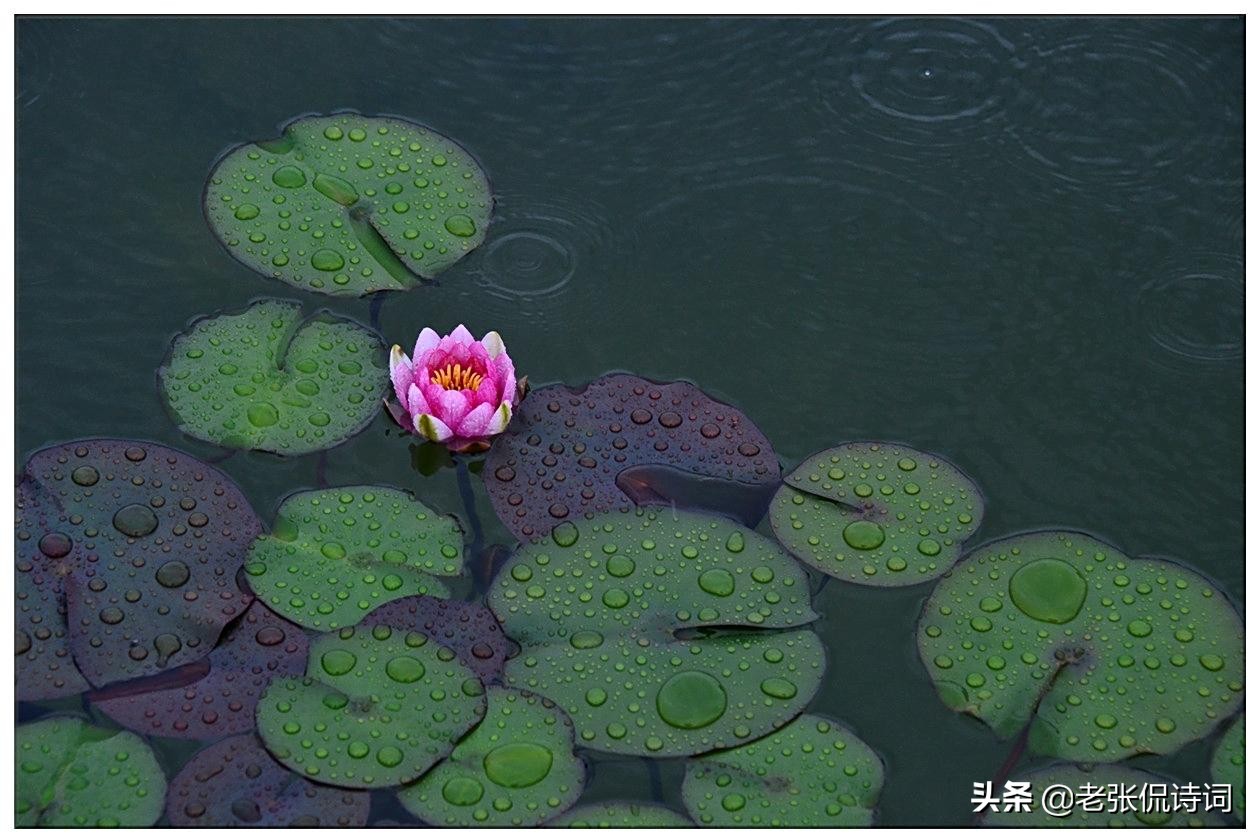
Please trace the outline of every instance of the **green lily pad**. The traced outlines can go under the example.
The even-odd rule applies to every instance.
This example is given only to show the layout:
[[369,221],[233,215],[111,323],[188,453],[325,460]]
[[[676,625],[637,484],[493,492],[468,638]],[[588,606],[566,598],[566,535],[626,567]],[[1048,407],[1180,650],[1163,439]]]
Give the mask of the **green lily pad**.
[[383,345],[377,334],[352,321],[321,312],[302,321],[300,303],[263,298],[241,311],[201,319],[176,338],[157,376],[167,405],[182,432],[225,447],[266,451],[289,455],[303,454],[336,446],[364,429],[375,417],[389,383]]
[[167,782],[151,750],[139,736],[125,731],[113,731],[92,726],[80,718],[54,717],[17,727],[15,734],[16,796],[16,826],[97,827],[125,826],[144,827],[153,825],[162,813]]
[[232,255],[250,268],[300,288],[335,295],[361,295],[372,291],[409,289],[449,267],[484,241],[494,203],[486,175],[472,155],[454,141],[426,127],[400,119],[341,113],[298,118],[284,126],[280,138],[238,146],[215,165],[204,195],[204,210],[210,227]]
[[461,663],[455,653],[420,634],[378,625],[342,629],[319,637],[311,642],[306,678],[280,677],[273,679],[259,702],[256,713],[259,733],[268,750],[284,765],[314,781],[350,788],[392,787],[413,781],[451,752],[459,738],[479,722],[485,711],[484,688],[473,672]]
[[506,663],[504,680],[509,685],[543,693],[559,703],[575,722],[580,746],[616,753],[657,756],[692,755],[752,740],[784,724],[804,708],[818,688],[825,665],[821,640],[809,629],[791,629],[814,620],[805,573],[777,544],[728,520],[702,514],[643,509],[558,524],[548,540],[524,545],[508,560],[492,585],[489,602],[507,634],[523,647],[520,654]]
[[776,732],[734,749],[716,752],[688,762],[682,795],[690,814],[699,826],[754,826],[859,827],[871,825],[885,774],[882,761],[871,748],[843,726],[827,718],[806,714]]
[[443,826],[536,826],[569,807],[581,794],[586,777],[585,763],[575,755],[573,723],[553,702],[540,696],[492,686],[487,693],[487,712],[481,723],[446,758],[416,783],[399,791],[399,798],[405,808],[428,824]]
[[319,630],[332,630],[356,624],[377,606],[404,597],[422,593],[445,598],[450,592],[438,578],[462,575],[462,537],[456,521],[431,510],[405,491],[377,486],[349,486],[293,494],[281,504],[272,533],[260,536],[251,547],[245,569],[248,586],[270,609],[302,626]]
[[1233,812],[1239,821],[1245,821],[1245,714],[1239,716],[1225,731],[1214,752],[1211,763],[1211,776],[1216,784],[1231,784]]
[[668,808],[651,803],[624,801],[617,801],[579,806],[552,820],[548,825],[559,827],[586,828],[661,828],[694,826],[690,819]]
[[[1105,827],[1116,828],[1216,826],[1221,823],[1215,813],[1161,810],[1156,798],[1144,803],[1142,793],[1152,785],[1164,785],[1168,793],[1178,783],[1150,772],[1121,765],[1095,765],[1088,768],[1070,764],[1057,764],[1017,778],[1031,784],[1031,810],[1026,812],[1001,810],[987,811],[982,816],[983,825],[991,827]],[[1043,796],[1050,787],[1056,787],[1049,800],[1050,812],[1043,805]],[[1070,809],[1067,800],[1061,799],[1063,789],[1071,792]],[[1083,787],[1087,791],[1102,791],[1101,795],[1079,795]],[[994,790],[994,795],[1000,798],[1003,792]]]
[[1242,704],[1244,680],[1244,623],[1227,598],[1210,582],[1185,566],[1159,559],[1128,558],[1117,549],[1083,534],[1049,531],[1017,535],[988,544],[965,557],[939,583],[924,608],[918,628],[919,652],[942,700],[951,708],[980,718],[1002,737],[1012,736],[1031,720],[1030,747],[1036,752],[1082,762],[1113,761],[1141,753],[1165,754],[1207,734]]
[[904,586],[939,577],[961,556],[963,542],[979,528],[984,504],[978,488],[962,471],[939,456],[894,443],[852,442],[814,454],[787,476],[771,502],[769,516],[776,536],[797,558],[826,574],[850,582],[878,586]]

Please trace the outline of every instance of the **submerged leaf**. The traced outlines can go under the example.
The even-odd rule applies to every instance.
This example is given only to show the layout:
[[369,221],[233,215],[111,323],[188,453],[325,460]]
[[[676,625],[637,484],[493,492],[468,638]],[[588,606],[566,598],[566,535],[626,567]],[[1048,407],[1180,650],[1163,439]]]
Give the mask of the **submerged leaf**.
[[284,126],[281,138],[238,146],[217,162],[204,194],[205,215],[213,231],[233,256],[256,271],[298,287],[333,295],[359,295],[378,290],[408,289],[446,269],[485,240],[493,203],[486,175],[471,154],[449,138],[423,126],[400,119],[341,113],[298,118]]
[[362,620],[367,624],[383,624],[410,631],[420,632],[455,651],[462,661],[486,683],[499,679],[511,645],[493,613],[484,605],[420,595],[391,601],[375,609]]
[[1233,721],[1222,735],[1213,754],[1211,762],[1211,777],[1216,784],[1228,784],[1231,788],[1232,809],[1234,814],[1240,822],[1245,821],[1245,713]]
[[727,520],[701,514],[642,511],[605,514],[584,522],[558,525],[549,541],[525,545],[509,560],[493,584],[489,604],[523,652],[505,665],[505,683],[549,695],[569,713],[578,729],[579,745],[610,752],[659,756],[691,755],[749,741],[783,724],[805,707],[819,686],[824,666],[822,643],[812,631],[794,628],[815,620],[804,571],[774,543]]
[[371,793],[316,784],[278,764],[251,733],[219,741],[195,754],[170,782],[166,813],[171,825],[178,827],[357,827],[367,824]]
[[549,826],[580,828],[655,828],[690,827],[694,824],[686,817],[668,808],[652,803],[624,801],[582,805],[574,808],[549,822]]
[[462,537],[456,522],[429,509],[404,490],[365,485],[295,493],[280,506],[272,533],[261,536],[251,548],[245,569],[248,586],[275,612],[303,626],[319,630],[331,630],[357,624],[378,605],[418,593],[445,597],[449,591],[438,578],[462,575]]
[[461,663],[454,652],[420,634],[382,625],[362,625],[321,636],[312,641],[305,678],[278,677],[272,680],[257,707],[258,730],[269,751],[285,766],[314,780],[347,788],[391,787],[413,781],[451,752],[458,740],[480,721],[485,711],[484,688],[473,672]]
[[[689,382],[657,383],[625,373],[599,378],[577,392],[559,384],[531,391],[517,408],[507,431],[498,437],[487,458],[484,480],[499,519],[523,542],[547,536],[556,524],[596,513],[674,501],[685,507],[712,509],[734,507],[724,512],[743,514],[750,527],[761,519],[770,492],[781,476],[778,461],[769,441],[741,412],[709,397]],[[726,495],[713,492],[718,479],[746,492]],[[712,481],[691,486],[680,479],[685,476]],[[656,474],[645,467],[665,468]]]
[[253,731],[255,706],[268,681],[275,675],[302,675],[306,665],[308,642],[303,629],[275,615],[256,600],[207,658],[193,665],[204,665],[203,670],[174,685],[164,685],[169,676],[180,676],[172,671],[91,693],[88,699],[118,723],[143,734],[197,740],[205,740]]
[[77,694],[90,684],[98,686],[146,676],[201,660],[210,653],[224,626],[246,609],[253,597],[237,589],[236,574],[260,525],[244,496],[224,474],[182,452],[142,441],[93,439],[50,447],[31,455],[19,480],[16,558],[17,580],[17,694],[24,701]]
[[376,416],[389,383],[384,347],[378,334],[352,321],[320,312],[302,321],[300,303],[262,298],[243,310],[201,319],[173,340],[171,350],[158,372],[159,385],[168,407],[182,432],[225,447],[260,450],[288,455],[304,454],[338,445],[364,429]]
[[1236,610],[1214,585],[1189,568],[1166,560],[1127,557],[1115,548],[1081,533],[1046,531],[1008,537],[974,550],[943,577],[923,609],[918,630],[919,653],[945,705],[981,719],[1003,737],[1012,736],[1031,720],[1030,745],[1035,752],[1081,762],[1113,761],[1142,753],[1166,754],[1205,735],[1242,704],[1244,681],[1244,626]]
[[101,729],[75,717],[52,717],[18,727],[15,732],[16,797],[15,801],[17,826],[76,827],[145,827],[153,825],[161,815],[166,787],[166,778],[147,744],[135,734]]
[[828,718],[805,714],[776,732],[734,749],[712,753],[688,762],[682,795],[690,814],[700,826],[736,827],[740,826],[859,827],[871,825],[884,778],[883,763],[874,751],[849,730]]
[[978,488],[959,469],[936,455],[897,444],[853,441],[812,455],[786,478],[770,505],[770,521],[779,540],[799,559],[828,575],[851,582],[879,586],[907,586],[941,576],[961,555],[963,542],[979,528],[984,506]]
[[[1103,764],[1086,767],[1069,764],[1056,764],[1030,773],[1020,779],[1031,784],[1031,809],[1027,811],[985,811],[982,818],[984,826],[1081,828],[1085,827],[1130,828],[1153,827],[1195,827],[1220,825],[1219,816],[1211,813],[1190,813],[1184,810],[1172,811],[1169,797],[1147,800],[1142,793],[1153,785],[1164,785],[1169,792],[1177,783],[1151,772],[1123,765]],[[1066,787],[1074,796],[1068,813],[1049,813],[1043,806],[1043,793],[1053,786]],[[1102,793],[1092,799],[1093,807],[1085,808],[1085,800],[1074,799],[1078,792],[1089,787]],[[1053,796],[1049,803],[1058,810]]]
[[446,758],[414,784],[400,790],[399,799],[405,808],[427,823],[442,826],[536,826],[562,811],[579,798],[586,778],[585,763],[575,755],[573,723],[552,701],[526,692],[494,687],[488,689],[486,718]]

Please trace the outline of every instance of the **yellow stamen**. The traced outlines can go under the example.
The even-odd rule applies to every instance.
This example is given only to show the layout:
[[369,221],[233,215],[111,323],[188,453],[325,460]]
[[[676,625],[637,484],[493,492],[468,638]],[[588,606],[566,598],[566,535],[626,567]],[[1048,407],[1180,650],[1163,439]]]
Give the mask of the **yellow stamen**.
[[432,372],[431,381],[446,390],[477,390],[483,379],[483,375],[476,372],[472,367],[462,368],[459,363],[449,364],[442,368]]

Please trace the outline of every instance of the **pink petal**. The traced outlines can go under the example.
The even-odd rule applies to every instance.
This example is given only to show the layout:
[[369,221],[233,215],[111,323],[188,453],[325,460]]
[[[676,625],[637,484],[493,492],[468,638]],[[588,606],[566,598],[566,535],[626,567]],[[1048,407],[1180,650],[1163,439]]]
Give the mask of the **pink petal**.
[[443,388],[430,380],[426,379],[417,383],[418,386],[421,390],[428,405],[435,410],[441,405],[442,395],[446,392]]
[[419,387],[412,383],[409,387],[407,394],[407,398],[404,403],[407,408],[410,415],[414,417],[420,414],[431,413],[431,407]]
[[500,380],[496,377],[492,371],[484,378],[472,399],[475,404],[486,404],[491,410],[502,399],[499,387]]
[[436,407],[438,415],[448,425],[453,427],[458,425],[469,411],[469,402],[461,391],[450,390],[443,391]]
[[494,410],[492,405],[483,403],[475,408],[466,415],[457,428],[458,436],[465,438],[478,438],[483,435],[492,415]]
[[450,334],[450,338],[455,339],[458,343],[467,345],[475,342],[474,336],[461,324]]
[[417,361],[423,354],[436,347],[440,341],[440,336],[432,329],[427,327],[422,330],[417,339],[412,356],[413,361]]
[[390,364],[390,375],[395,393],[400,402],[406,405],[408,389],[413,380],[413,368],[410,362],[402,352],[398,345],[394,345],[391,351]]
[[516,379],[511,359],[505,353],[494,360],[496,375],[501,384],[501,389],[498,395],[499,399],[506,401],[509,405],[513,404],[516,398]]

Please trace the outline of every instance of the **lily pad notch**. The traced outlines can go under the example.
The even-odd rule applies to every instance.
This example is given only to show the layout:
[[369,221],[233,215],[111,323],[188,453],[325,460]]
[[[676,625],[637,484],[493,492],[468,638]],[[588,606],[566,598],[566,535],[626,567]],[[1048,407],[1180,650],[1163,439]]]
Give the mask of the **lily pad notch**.
[[159,389],[176,424],[188,435],[225,447],[298,455],[330,448],[359,433],[375,419],[389,382],[383,342],[376,333],[353,321],[320,311],[302,320],[300,303],[263,297],[242,310],[201,318],[173,340],[170,352],[158,371]]
[[504,683],[545,695],[559,703],[575,723],[579,746],[608,752],[653,757],[693,755],[746,742],[785,724],[805,707],[819,688],[826,661],[820,638],[805,626],[817,618],[811,607],[807,574],[777,544],[722,517],[648,508],[628,513],[606,513],[578,523],[566,521],[552,530],[552,539],[523,545],[496,577],[488,601],[509,637],[521,644],[522,652],[505,664]]
[[799,559],[823,573],[851,583],[888,587],[912,585],[944,575],[962,553],[964,542],[979,528],[985,507],[978,486],[958,468],[940,456],[900,444],[870,441],[849,442],[811,455],[788,475],[770,503],[770,521],[777,538]]
[[738,409],[713,399],[689,381],[657,382],[621,372],[601,377],[577,391],[561,384],[535,389],[517,406],[507,430],[497,438],[486,459],[483,479],[499,520],[523,542],[545,538],[556,525],[599,513],[656,505],[717,510],[753,526],[763,517],[768,498],[781,478],[778,459],[767,437]]
[[449,137],[405,119],[343,112],[299,117],[283,126],[280,138],[236,146],[215,164],[202,199],[208,225],[234,258],[258,272],[300,288],[333,295],[363,295],[374,291],[410,289],[440,274],[484,241],[493,210],[493,197],[486,173],[471,153]]
[[942,578],[924,606],[917,631],[920,655],[942,701],[952,709],[977,717],[1005,739],[1027,728],[1031,751],[1078,762],[1111,762],[1144,753],[1166,754],[1206,735],[1242,705],[1244,688],[1244,635],[1242,618],[1223,592],[1197,572],[1170,560],[1130,556],[1084,533],[1045,530],[1004,538],[973,550]]
[[281,503],[271,533],[260,536],[250,548],[244,576],[249,587],[272,611],[305,628],[324,631],[353,626],[380,605],[412,595],[449,596],[449,591],[441,579],[462,576],[464,568],[462,534],[457,522],[428,508],[407,491],[380,486],[358,485],[295,493]]

